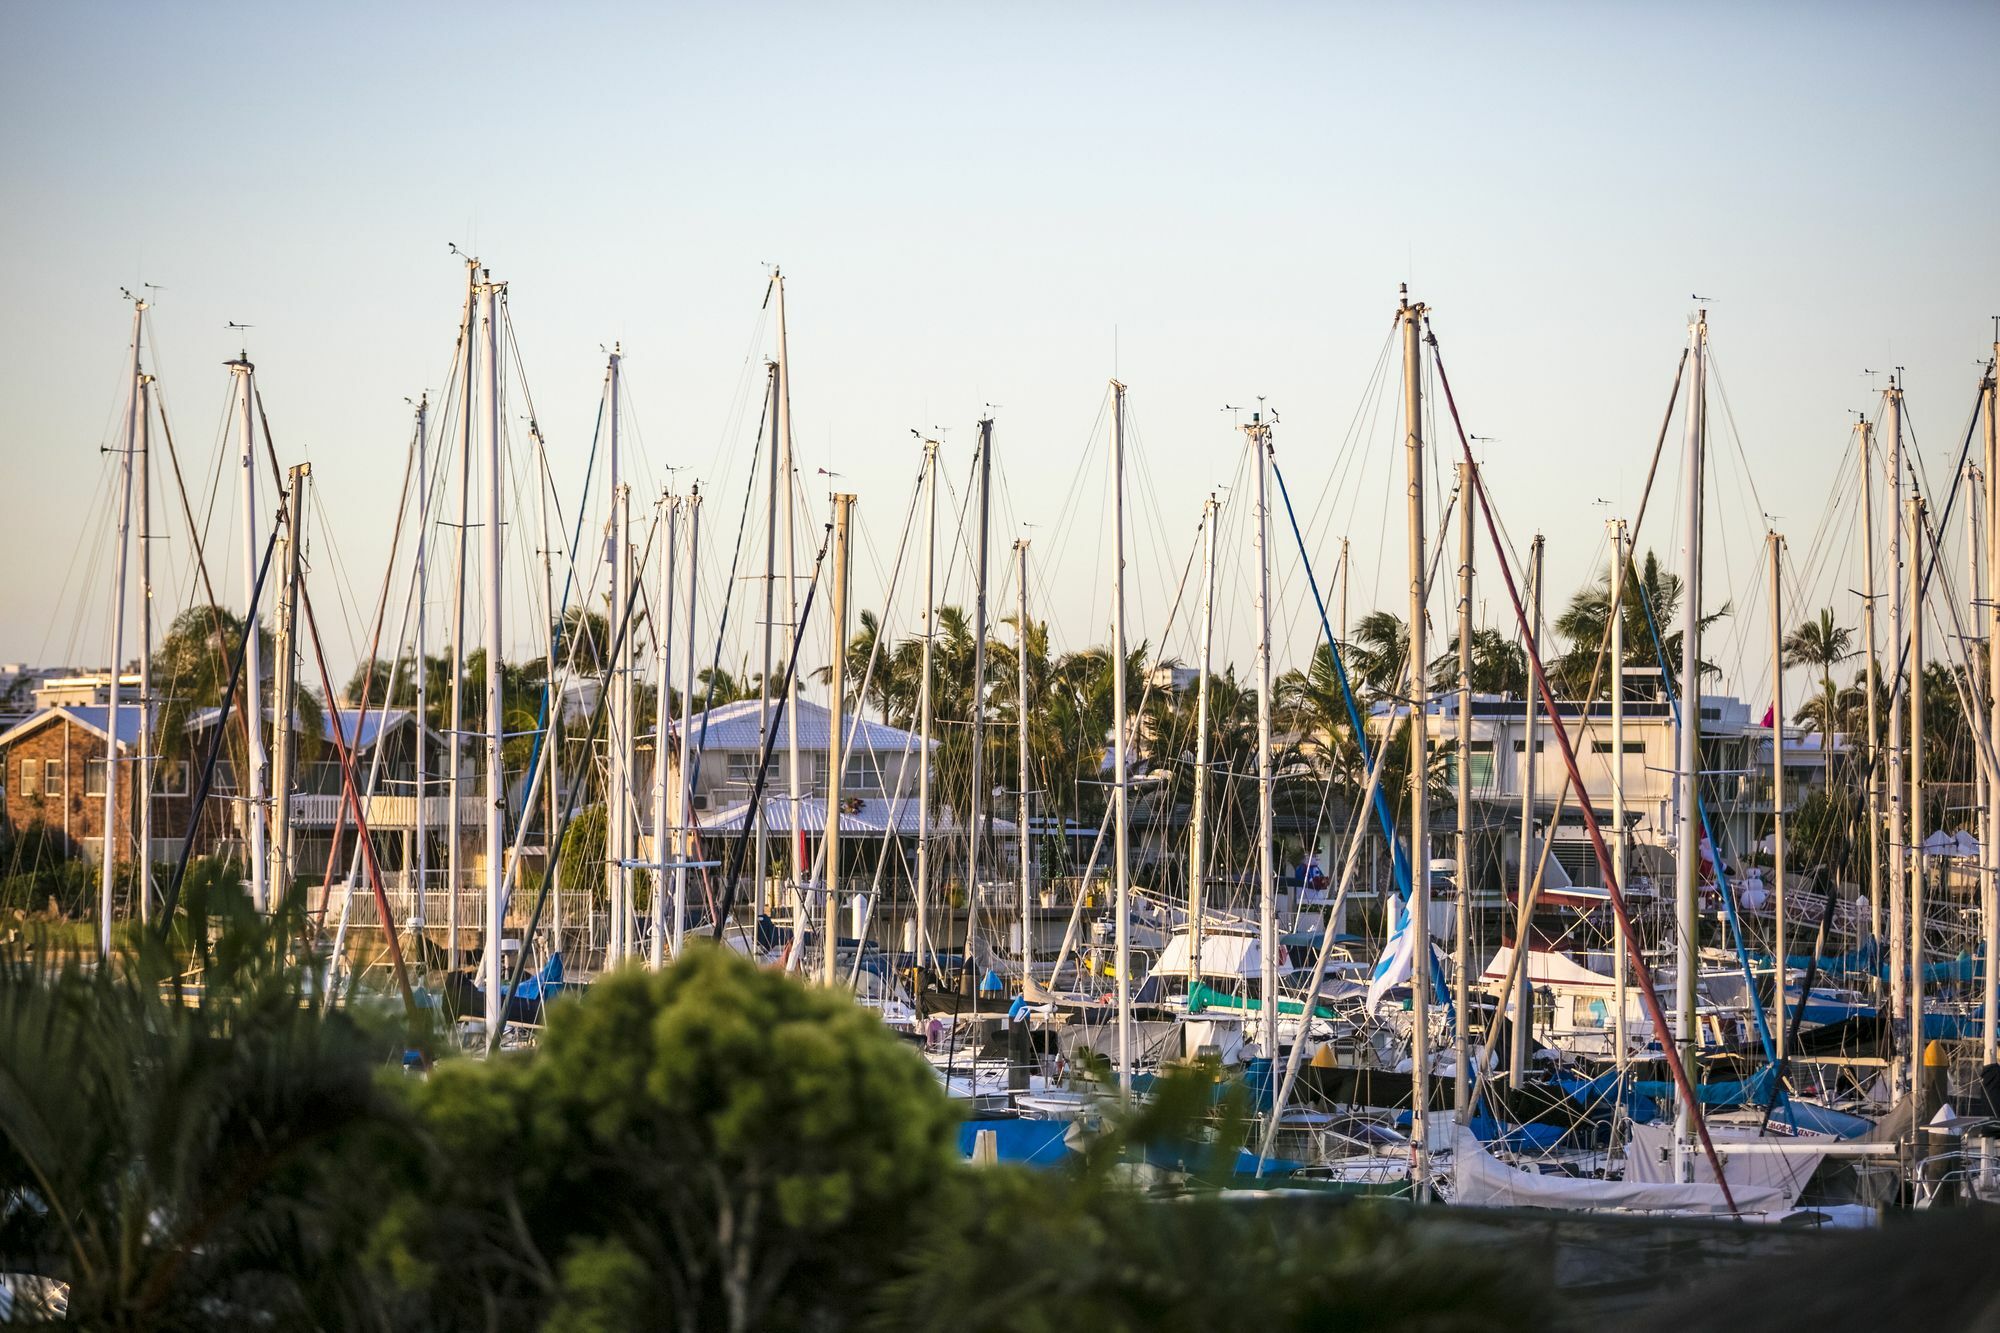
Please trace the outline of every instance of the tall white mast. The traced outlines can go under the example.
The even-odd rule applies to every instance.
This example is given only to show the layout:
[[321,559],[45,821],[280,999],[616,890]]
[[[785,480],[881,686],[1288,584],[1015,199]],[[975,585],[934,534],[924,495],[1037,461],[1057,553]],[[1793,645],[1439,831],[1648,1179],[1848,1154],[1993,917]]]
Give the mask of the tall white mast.
[[245,353],[227,364],[235,380],[239,421],[239,463],[241,482],[243,571],[249,642],[244,664],[244,707],[249,745],[244,830],[249,846],[252,900],[257,912],[270,910],[266,862],[267,774],[262,715],[261,646],[257,629],[257,578],[258,574],[256,484],[254,441],[254,370]]
[[[130,394],[125,446],[120,467],[121,495],[111,608],[111,657],[107,698],[107,735],[104,765],[104,797],[100,867],[99,952],[107,958],[111,952],[118,837],[117,796],[119,784],[118,742],[121,707],[121,678],[124,649],[126,587],[133,494],[134,466],[145,402],[140,366],[142,318],[146,303],[134,301]],[[144,787],[127,778],[136,802],[145,798]],[[134,868],[145,865],[145,850],[142,846]],[[145,728],[142,694],[141,731]],[[137,880],[143,893],[144,874]]]
[[152,377],[140,372],[135,388],[140,400],[137,442],[136,476],[138,579],[138,620],[140,636],[138,703],[141,710],[137,768],[132,788],[137,809],[137,914],[142,923],[150,923],[153,886],[153,858],[154,728],[157,717],[152,690],[152,598],[150,490],[151,484],[150,441],[150,401]]
[[1034,949],[1032,903],[1032,835],[1030,830],[1029,685],[1028,657],[1030,641],[1028,611],[1028,542],[1021,538],[1014,543],[1017,560],[1017,698],[1018,838],[1017,871],[1020,905],[1022,987],[1025,994],[1031,979]]
[[[1614,876],[1622,893],[1626,890],[1629,841],[1625,786],[1624,590],[1629,577],[1626,522],[1623,518],[1612,521],[1614,594],[1611,600],[1610,652],[1612,681],[1611,697],[1612,791],[1614,826]],[[1627,1013],[1627,976],[1630,944],[1622,922],[1614,917],[1614,953],[1615,1065],[1622,1079],[1628,1063]]]
[[[1865,417],[1858,421],[1861,504],[1863,598],[1864,681],[1867,732],[1863,752],[1866,777],[1866,820],[1868,891],[1871,944],[1879,950],[1883,940],[1882,788],[1883,778],[1879,749],[1882,736],[1879,714],[1879,637],[1877,632],[1873,493],[1874,485],[1872,427]],[[1874,982],[1870,989],[1879,996],[1879,982]]]
[[[1678,833],[1676,921],[1676,999],[1681,1063],[1691,1084],[1698,1083],[1697,1003],[1699,862],[1702,837],[1697,798],[1701,720],[1700,694],[1701,546],[1703,511],[1703,447],[1705,416],[1705,309],[1690,327],[1693,373],[1686,411],[1682,569],[1682,659],[1680,677],[1681,710],[1676,781],[1679,829]],[[1694,1109],[1681,1098],[1676,1108],[1674,1159],[1677,1180],[1687,1181],[1691,1160],[1687,1147]]]
[[1429,911],[1430,863],[1427,777],[1429,765],[1426,605],[1426,548],[1424,502],[1424,449],[1420,371],[1420,322],[1426,307],[1408,303],[1405,285],[1399,311],[1403,335],[1409,550],[1409,676],[1411,684],[1409,746],[1410,824],[1408,835],[1411,887],[1409,907],[1413,942],[1411,967],[1412,1143],[1411,1176],[1412,1197],[1423,1200],[1428,1190],[1428,1125],[1430,965],[1431,959]]
[[1467,1035],[1469,1031],[1471,943],[1470,877],[1472,864],[1471,795],[1473,602],[1474,522],[1472,464],[1462,460],[1457,467],[1459,552],[1457,638],[1457,706],[1454,771],[1456,800],[1454,962],[1455,1110],[1461,1124],[1470,1114],[1473,1088],[1467,1058]]
[[[692,704],[695,688],[697,650],[696,627],[701,496],[698,485],[692,487],[684,502],[687,513],[684,667],[678,744],[680,756],[676,817],[679,846],[673,892],[673,954],[678,960],[685,942],[688,863],[695,852],[692,831],[692,766],[695,754],[692,724]],[[752,938],[756,935],[753,921]]]
[[973,674],[969,724],[971,732],[970,783],[967,835],[967,879],[966,968],[974,967],[974,944],[978,924],[980,869],[980,838],[987,798],[984,758],[985,744],[984,715],[988,621],[989,535],[993,420],[984,416],[978,424],[979,479],[974,560],[975,570]]
[[[2000,339],[1996,341],[1984,381],[1985,415],[1984,447],[1986,536],[1987,658],[1988,715],[1986,724],[1994,751],[2000,754],[2000,382]],[[1981,883],[1983,958],[1982,1015],[1982,1066],[2000,1061],[2000,971],[1994,960],[2000,960],[2000,864],[2000,781],[1988,781],[1981,840]]]
[[[1535,804],[1537,792],[1537,694],[1532,688],[1525,690],[1523,737],[1520,762],[1520,845],[1515,922],[1515,950],[1522,956],[1512,1003],[1508,1088],[1519,1091],[1524,1085],[1526,1069],[1532,1050],[1532,995],[1528,959],[1531,948],[1529,907],[1539,846],[1535,831]],[[1529,624],[1523,636],[1528,653],[1539,654],[1542,628],[1544,537],[1537,532],[1532,540],[1528,566]]]
[[1275,1061],[1278,1056],[1278,942],[1274,840],[1274,775],[1272,765],[1272,682],[1269,592],[1269,511],[1267,494],[1270,427],[1259,410],[1244,428],[1251,455],[1256,511],[1254,534],[1257,562],[1256,607],[1258,634],[1256,657],[1257,725],[1259,918],[1261,966],[1260,984],[1261,1002],[1260,1043],[1264,1059]]
[[[1908,1016],[1906,924],[1909,846],[1906,836],[1903,757],[1905,708],[1905,680],[1910,680],[1904,659],[1907,627],[1903,527],[1905,520],[1900,387],[1892,377],[1886,396],[1887,465],[1890,477],[1889,500],[1890,574],[1892,595],[1889,652],[1892,669],[1889,698],[1887,773],[1888,796],[1890,1001],[1893,1020],[1900,1022]],[[1892,1066],[1892,1081],[1902,1090],[1904,1066]]]
[[[796,480],[789,396],[788,340],[783,272],[774,269],[772,279],[776,293],[777,335],[776,401],[783,509],[784,580],[786,597],[787,655],[800,624],[796,577]],[[788,761],[788,808],[791,833],[790,877],[798,905],[794,953],[802,953],[810,916],[804,897],[809,869],[802,813],[802,789],[800,764],[797,671],[790,671],[787,678],[786,715]]]
[[622,346],[617,344],[609,355],[606,374],[609,492],[611,499],[610,540],[605,554],[611,568],[608,638],[613,647],[608,669],[607,790],[607,896],[610,908],[607,966],[622,960],[632,953],[630,846],[627,834],[631,808],[629,766],[632,701],[630,663],[631,551],[629,521],[629,488],[622,475],[620,401]]
[[1190,826],[1188,891],[1191,985],[1200,979],[1204,936],[1207,796],[1210,759],[1210,683],[1213,645],[1216,520],[1220,505],[1212,492],[1203,505],[1202,534],[1203,583],[1200,638],[1200,672],[1197,684],[1196,745]]
[[1907,501],[1909,533],[1908,599],[1910,732],[1908,823],[1909,919],[1907,946],[1909,986],[1908,1086],[1913,1094],[1920,1088],[1924,1057],[1923,1019],[1924,999],[1925,856],[1924,851],[1925,795],[1923,777],[1925,743],[1924,668],[1924,585],[1923,556],[1925,500],[1915,493]]
[[461,899],[464,875],[464,834],[461,797],[464,777],[466,584],[470,571],[471,485],[474,451],[473,418],[478,359],[473,339],[477,315],[478,260],[467,258],[468,287],[461,336],[462,401],[460,414],[456,560],[453,584],[450,698],[450,729],[447,741],[447,922],[449,967],[456,972],[462,957]]
[[932,685],[936,603],[935,574],[937,502],[937,441],[925,440],[926,531],[925,546],[925,583],[918,706],[919,723],[918,824],[914,893],[915,966],[922,969],[928,952],[934,957],[929,935],[928,904],[930,889],[930,838],[933,705]]
[[486,482],[484,528],[485,746],[485,853],[486,869],[484,973],[486,1033],[499,1032],[504,996],[502,992],[502,890],[505,823],[507,803],[503,767],[504,719],[502,709],[503,660],[502,537],[504,473],[502,463],[499,338],[499,304],[506,285],[489,281],[483,284],[486,373],[483,424]]
[[1777,532],[1766,535],[1770,561],[1770,582],[1772,646],[1772,715],[1773,865],[1774,953],[1777,959],[1774,992],[1776,1020],[1775,1051],[1781,1061],[1787,1054],[1786,1012],[1787,932],[1786,832],[1783,741],[1785,717],[1783,644],[1784,636],[1781,569],[1784,540]]
[[413,888],[414,916],[419,939],[425,936],[427,919],[425,914],[428,860],[426,803],[428,798],[428,685],[426,625],[428,512],[429,484],[426,445],[428,396],[426,392],[416,407],[416,464],[418,517],[414,568],[416,625],[414,633],[416,689],[415,761],[414,849],[415,879]]
[[1113,397],[1111,456],[1113,505],[1113,601],[1111,659],[1113,714],[1114,785],[1113,790],[1115,887],[1114,918],[1115,975],[1117,1019],[1117,1070],[1120,1098],[1130,1100],[1134,1057],[1131,1001],[1130,890],[1128,781],[1129,764],[1125,668],[1124,433],[1124,385],[1114,379],[1110,385]]
[[656,506],[661,544],[659,567],[659,591],[655,606],[655,715],[653,781],[653,828],[654,876],[651,897],[652,936],[649,945],[649,964],[657,970],[667,958],[666,939],[669,922],[666,906],[666,885],[669,866],[669,812],[668,743],[672,713],[672,637],[675,571],[673,566],[679,501],[670,493],[663,493]]
[[825,863],[821,979],[826,986],[834,986],[837,974],[840,874],[840,821],[846,762],[845,729],[846,656],[849,589],[851,512],[855,496],[838,492],[832,497],[834,514],[832,590],[832,619],[833,649],[830,661],[830,711],[828,772],[823,845]]

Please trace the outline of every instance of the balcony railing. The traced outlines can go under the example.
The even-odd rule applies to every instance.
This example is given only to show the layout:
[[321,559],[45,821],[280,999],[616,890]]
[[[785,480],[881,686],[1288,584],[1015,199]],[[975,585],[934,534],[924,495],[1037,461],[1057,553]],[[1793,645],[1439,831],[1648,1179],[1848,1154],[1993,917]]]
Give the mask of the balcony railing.
[[[417,798],[413,795],[378,794],[364,799],[367,822],[371,830],[410,829],[417,825]],[[352,823],[351,817],[344,820],[340,814],[346,798],[339,794],[294,794],[291,798],[291,814],[295,828],[332,828],[336,822]],[[449,823],[451,806],[449,796],[425,797],[424,818],[427,828],[442,829]],[[460,821],[469,826],[483,824],[488,806],[482,797],[460,796],[459,801]]]

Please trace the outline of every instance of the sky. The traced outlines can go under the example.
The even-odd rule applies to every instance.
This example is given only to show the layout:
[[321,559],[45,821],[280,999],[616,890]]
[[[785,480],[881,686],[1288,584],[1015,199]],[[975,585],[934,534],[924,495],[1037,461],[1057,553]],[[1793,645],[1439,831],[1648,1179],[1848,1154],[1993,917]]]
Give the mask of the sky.
[[[242,536],[224,455],[229,357],[249,351],[282,463],[313,462],[312,584],[337,675],[357,658],[385,575],[416,396],[445,389],[465,281],[454,243],[506,281],[523,374],[508,384],[511,466],[525,471],[527,395],[546,438],[564,525],[574,521],[610,346],[622,348],[635,525],[665,486],[705,490],[699,638],[711,645],[727,599],[729,664],[756,651],[747,574],[762,562],[754,523],[729,583],[774,324],[764,302],[770,264],[786,273],[795,446],[807,552],[834,487],[857,494],[853,601],[912,631],[917,548],[904,539],[923,435],[942,440],[946,526],[965,498],[976,420],[995,418],[994,615],[1013,608],[1010,543],[1029,540],[1031,610],[1066,648],[1109,638],[1107,381],[1128,385],[1130,636],[1185,659],[1195,651],[1184,581],[1205,495],[1220,493],[1217,655],[1247,671],[1255,629],[1253,499],[1238,422],[1261,399],[1321,590],[1350,539],[1351,611],[1406,605],[1403,455],[1390,336],[1400,283],[1424,304],[1513,550],[1546,532],[1550,613],[1601,564],[1605,518],[1635,514],[1690,313],[1704,297],[1714,354],[1706,604],[1735,610],[1714,655],[1745,697],[1769,697],[1761,544],[1767,520],[1788,537],[1787,620],[1825,604],[1855,623],[1853,412],[1876,412],[1885,369],[1902,366],[1914,446],[1929,476],[1948,483],[2000,310],[2000,187],[1994,176],[2000,9],[1990,5],[507,5],[12,5],[0,7],[0,291],[1,525],[14,566],[0,605],[0,661],[108,661],[116,462],[132,318],[121,287],[152,298],[146,368],[157,375],[221,595],[242,600]],[[1277,670],[1302,660],[1318,633],[1298,547],[1277,507],[1270,540]],[[535,511],[510,500],[505,637],[513,654],[538,653]],[[190,543],[167,483],[156,607],[162,618],[190,595]],[[1671,558],[1678,541],[1679,435],[1672,438],[1640,540]],[[1508,624],[1504,586],[1481,549],[1481,619]],[[1453,456],[1437,448],[1429,502],[1433,538]],[[435,627],[451,601],[435,561],[423,605]],[[962,549],[942,577],[950,600],[969,601]],[[586,533],[606,520],[601,470],[584,504]],[[1434,445],[1456,443],[1433,392]]]

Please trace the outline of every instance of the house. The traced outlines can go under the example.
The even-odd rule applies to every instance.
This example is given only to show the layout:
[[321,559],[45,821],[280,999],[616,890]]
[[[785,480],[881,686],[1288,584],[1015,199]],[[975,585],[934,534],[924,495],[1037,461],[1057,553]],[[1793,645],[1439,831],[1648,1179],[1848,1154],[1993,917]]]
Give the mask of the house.
[[[41,709],[0,734],[0,769],[5,775],[4,806],[6,826],[16,834],[36,826],[60,836],[67,851],[97,861],[103,856],[106,782],[117,782],[112,841],[117,862],[132,861],[138,835],[138,810],[132,796],[142,727],[142,710],[136,705],[119,708],[114,746],[108,706],[89,703],[65,703]],[[189,775],[186,763],[158,759],[153,771],[152,861],[169,858],[185,832]]]
[[[336,829],[341,830],[341,856],[353,854],[355,825],[346,805],[335,727],[353,762],[378,863],[392,881],[417,864],[414,840],[418,823],[416,780],[417,746],[424,746],[427,796],[423,811],[430,866],[442,866],[450,815],[448,748],[442,736],[419,721],[413,708],[336,708],[323,710],[317,737],[299,731],[296,750],[300,758],[292,779],[289,809],[294,841],[292,874],[319,881],[333,858]],[[227,840],[241,848],[247,802],[231,757],[218,760],[213,794],[229,809]],[[484,817],[484,803],[473,793],[473,745],[460,758],[466,784],[460,798],[461,817],[468,839],[476,840]],[[206,753],[219,710],[207,709],[191,718],[186,727],[198,753]],[[336,865],[335,878],[346,874],[346,865]]]

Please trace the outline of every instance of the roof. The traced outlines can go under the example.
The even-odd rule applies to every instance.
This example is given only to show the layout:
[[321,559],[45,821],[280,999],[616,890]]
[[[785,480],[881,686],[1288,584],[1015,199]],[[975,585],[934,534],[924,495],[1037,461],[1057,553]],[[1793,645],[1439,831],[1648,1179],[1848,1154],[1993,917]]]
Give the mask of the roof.
[[[334,726],[338,721],[341,742],[352,749],[366,749],[372,747],[381,735],[412,720],[415,715],[413,708],[369,708],[364,716],[361,708],[341,707],[323,712],[321,724],[322,738],[328,741],[334,740]],[[212,725],[221,710],[209,708],[192,715],[186,724],[188,731],[203,730]]]
[[[850,810],[842,814],[839,828],[842,834],[881,835],[893,823],[897,835],[914,836],[919,832],[919,809],[916,801],[874,798],[852,801]],[[700,822],[703,833],[741,832],[751,804],[745,801],[703,817]],[[767,830],[786,831],[792,828],[789,797],[769,794],[764,799],[764,825]],[[799,801],[800,824],[807,833],[824,833],[826,825],[826,801],[820,797],[807,797]],[[945,808],[932,811],[929,828],[933,836],[963,834],[963,827],[955,813]],[[1012,835],[1017,831],[1015,823],[997,818],[992,820],[992,832]]]
[[[721,705],[692,716],[688,730],[704,750],[756,751],[761,745],[759,714],[762,703],[755,698]],[[831,734],[831,711],[825,706],[800,699],[796,705],[788,708],[776,729],[774,749],[786,749],[790,743],[789,734],[796,718],[801,751],[828,751]],[[879,722],[851,716],[845,720],[850,748],[881,752],[917,752],[921,746],[920,738],[914,733]],[[772,703],[773,714],[777,713],[776,700]]]
[[[64,704],[41,710],[0,735],[0,746],[7,746],[54,720],[65,718],[103,738],[109,736],[108,705]],[[135,703],[118,709],[118,743],[121,748],[137,747],[140,739],[142,726],[139,706]]]

